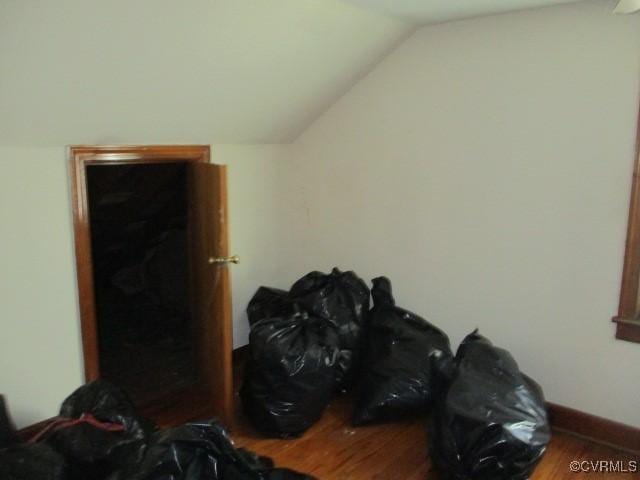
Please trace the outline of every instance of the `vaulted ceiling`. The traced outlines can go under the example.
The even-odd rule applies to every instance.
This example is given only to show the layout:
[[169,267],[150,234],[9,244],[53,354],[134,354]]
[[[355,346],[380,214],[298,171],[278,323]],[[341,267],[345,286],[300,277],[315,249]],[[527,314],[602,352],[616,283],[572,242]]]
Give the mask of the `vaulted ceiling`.
[[416,24],[566,2],[570,0],[113,0],[0,0],[0,145],[44,146],[88,143],[278,143],[291,141],[377,62],[412,32]]
[[343,0],[349,3],[398,17],[419,24],[424,24],[442,22],[452,20],[507,12],[559,4],[573,3],[581,0]]
[[55,0],[1,0],[0,5],[0,145],[61,145],[75,143],[144,143],[163,142],[244,143],[273,143],[290,141],[410,31],[411,27],[402,21],[333,0]]

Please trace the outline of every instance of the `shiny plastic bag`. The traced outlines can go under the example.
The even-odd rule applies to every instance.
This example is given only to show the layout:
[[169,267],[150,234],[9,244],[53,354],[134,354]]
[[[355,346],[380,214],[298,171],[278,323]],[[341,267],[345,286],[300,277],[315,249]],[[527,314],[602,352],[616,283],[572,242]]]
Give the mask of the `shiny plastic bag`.
[[148,436],[155,428],[151,423],[137,416],[133,405],[126,394],[121,390],[104,380],[97,380],[79,388],[64,401],[61,407],[58,419],[50,428],[42,433],[42,438],[65,457],[70,467],[70,478],[93,480],[104,478],[122,465],[139,459]]
[[391,420],[417,414],[426,413],[432,405],[436,394],[442,386],[435,367],[437,362],[441,362],[452,357],[448,337],[440,330],[419,316],[396,306],[392,294],[390,281],[385,277],[380,277],[373,280],[372,292],[374,303],[370,316],[366,337],[365,359],[363,364],[353,420],[354,426],[377,421]]
[[0,451],[0,479],[5,480],[68,480],[67,467],[64,458],[52,448],[45,444],[20,444]]
[[113,475],[109,480],[313,480],[312,478],[289,470],[274,468],[270,460],[261,458],[250,452],[235,448],[226,431],[219,423],[213,421],[208,423],[192,423],[159,432],[152,436],[143,459]]
[[449,378],[449,386],[439,399],[432,419],[429,437],[432,458],[446,478],[454,480],[527,480],[544,453],[550,439],[551,433],[542,390],[535,382],[521,373],[516,362],[507,351],[496,347],[475,331],[467,336],[459,348],[453,365],[446,374]]
[[245,378],[241,391],[244,410],[256,428],[269,436],[286,438],[300,435],[319,419],[337,389],[336,367],[340,352],[336,330],[333,324],[317,317],[311,317],[304,311],[285,317],[268,318],[255,323],[251,328],[248,360],[245,367]]
[[248,320],[250,325],[267,318],[287,316],[294,313],[294,303],[291,299],[288,292],[275,288],[261,286],[256,292],[248,304],[247,311]]
[[306,275],[293,284],[289,292],[292,299],[299,303],[303,309],[313,315],[329,321],[337,328],[340,348],[341,349],[337,374],[339,384],[344,388],[349,388],[352,384],[359,368],[362,344],[362,332],[367,320],[370,303],[370,292],[365,282],[352,271],[342,272],[335,267],[330,274],[315,271]]

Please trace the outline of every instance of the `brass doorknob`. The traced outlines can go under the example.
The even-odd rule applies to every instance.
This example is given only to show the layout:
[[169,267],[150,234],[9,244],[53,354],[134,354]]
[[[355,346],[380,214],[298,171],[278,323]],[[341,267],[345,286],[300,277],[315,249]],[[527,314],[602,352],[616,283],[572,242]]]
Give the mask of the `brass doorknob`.
[[237,264],[240,262],[240,258],[237,254],[229,257],[211,257],[208,259],[208,263],[211,264],[225,264],[230,263]]

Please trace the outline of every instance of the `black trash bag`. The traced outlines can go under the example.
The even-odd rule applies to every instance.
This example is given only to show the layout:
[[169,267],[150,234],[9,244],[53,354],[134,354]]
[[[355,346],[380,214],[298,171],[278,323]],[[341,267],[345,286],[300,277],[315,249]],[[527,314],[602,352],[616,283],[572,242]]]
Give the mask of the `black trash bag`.
[[12,421],[7,408],[4,397],[0,394],[0,449],[6,448],[18,442],[18,438],[16,432],[15,427]]
[[445,333],[417,315],[396,306],[392,293],[391,284],[388,278],[380,277],[372,281],[374,306],[370,314],[368,331],[365,336],[366,340],[365,354],[353,420],[354,426],[379,421],[391,420],[428,412],[443,384],[436,368],[437,364],[452,358],[449,340]]
[[338,345],[338,334],[333,324],[319,318],[310,316],[305,312],[298,312],[288,317],[268,318],[254,324],[250,332],[249,357],[245,367],[245,377],[241,391],[244,410],[256,428],[269,436],[288,438],[299,436],[319,419],[337,389],[336,367],[340,352]]
[[285,469],[275,469],[271,460],[261,458],[250,452],[235,448],[224,428],[214,420],[208,423],[192,423],[158,432],[152,436],[142,461],[134,463],[113,475],[109,480],[285,480],[314,480],[310,477]]
[[335,267],[329,275],[318,271],[311,272],[294,283],[290,290],[290,296],[311,314],[327,320],[334,324],[338,331],[341,352],[338,369],[338,382],[342,388],[347,389],[352,385],[359,367],[362,344],[362,331],[365,326],[370,306],[370,292],[365,282],[352,271],[342,272]]
[[[62,404],[59,416],[63,421],[59,428],[54,428],[44,437],[46,441],[66,458],[70,469],[70,478],[92,480],[106,478],[108,474],[123,465],[140,459],[147,438],[154,430],[154,426],[148,421],[138,417],[131,401],[123,391],[104,380],[97,380],[81,387],[69,396]],[[64,420],[73,420],[65,425]],[[73,424],[74,419],[78,422]]]
[[67,470],[64,458],[52,448],[45,444],[25,444],[21,445],[16,445],[0,451],[0,479],[5,480],[67,480]]
[[248,320],[250,325],[264,319],[269,318],[288,316],[294,313],[294,303],[291,299],[288,292],[275,288],[261,286],[255,293],[249,303],[247,309]]
[[544,453],[551,436],[550,428],[542,390],[535,382],[521,373],[516,362],[507,351],[494,346],[476,331],[465,338],[458,350],[448,389],[440,396],[432,420],[429,438],[432,458],[445,477],[454,480],[527,480]]

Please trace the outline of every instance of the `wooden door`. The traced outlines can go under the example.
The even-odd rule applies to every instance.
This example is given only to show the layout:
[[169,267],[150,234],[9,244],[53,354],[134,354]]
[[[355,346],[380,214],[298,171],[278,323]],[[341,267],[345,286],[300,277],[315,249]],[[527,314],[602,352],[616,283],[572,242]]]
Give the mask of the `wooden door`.
[[191,264],[192,340],[198,373],[198,381],[195,388],[177,397],[161,398],[149,409],[141,411],[164,426],[204,416],[216,416],[229,423],[233,420],[232,349],[231,289],[227,263],[215,261],[228,256],[226,168],[221,166],[209,164],[209,146],[74,146],[69,149],[69,157],[81,326],[86,382],[101,377],[98,333],[91,246],[91,228],[88,205],[87,168],[92,165],[105,165],[183,162],[189,164],[188,185],[189,211],[189,244]]
[[190,165],[189,183],[191,187],[190,206],[192,229],[192,261],[194,305],[194,332],[200,383],[207,392],[207,397],[211,399],[213,411],[228,423],[233,420],[232,361],[232,327],[230,297],[230,282],[227,258],[229,254],[228,248],[226,166],[200,163]]

